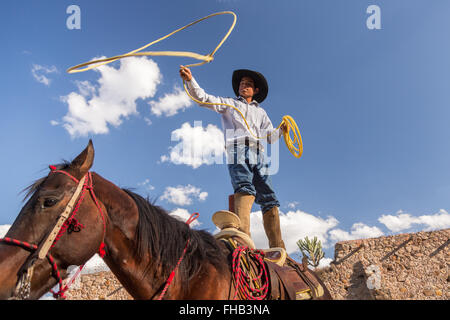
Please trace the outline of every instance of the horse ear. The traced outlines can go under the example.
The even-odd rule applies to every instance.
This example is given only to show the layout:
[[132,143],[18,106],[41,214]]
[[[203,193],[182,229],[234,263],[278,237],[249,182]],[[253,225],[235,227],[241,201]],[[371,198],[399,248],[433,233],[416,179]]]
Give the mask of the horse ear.
[[92,167],[94,159],[94,149],[93,144],[91,138],[86,148],[72,161],[70,166],[73,170],[78,171],[77,174],[78,176],[79,174],[79,178],[83,177],[90,169]]

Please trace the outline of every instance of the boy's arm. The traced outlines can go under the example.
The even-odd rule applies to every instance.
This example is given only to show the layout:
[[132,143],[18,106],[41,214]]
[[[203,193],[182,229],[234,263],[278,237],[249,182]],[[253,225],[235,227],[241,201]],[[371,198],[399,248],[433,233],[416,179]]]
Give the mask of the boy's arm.
[[[226,103],[224,98],[211,95],[208,94],[201,88],[193,77],[189,69],[183,66],[180,66],[180,75],[183,80],[185,80],[187,89],[190,95],[197,100],[206,103]],[[200,106],[208,108],[215,111],[219,113],[223,113],[227,111],[227,106],[221,105],[199,104]]]
[[274,128],[270,119],[266,114],[263,120],[261,127],[265,135],[269,135],[267,137],[267,142],[270,144],[279,140],[282,135],[284,130],[286,129],[284,124],[278,129],[274,129]]

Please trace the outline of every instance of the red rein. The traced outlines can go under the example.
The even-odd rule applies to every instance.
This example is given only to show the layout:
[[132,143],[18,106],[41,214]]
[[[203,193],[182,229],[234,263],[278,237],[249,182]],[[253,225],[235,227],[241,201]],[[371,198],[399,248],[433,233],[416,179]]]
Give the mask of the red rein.
[[[190,240],[189,238],[187,241],[184,249],[181,256],[178,261],[177,264],[171,273],[167,281],[163,290],[157,300],[162,300],[168,288],[172,282],[174,278],[176,270],[177,270],[183,259],[187,250]],[[189,225],[198,218],[199,214],[200,213],[193,213],[188,219],[186,222],[187,225]]]
[[[0,238],[0,242],[3,242],[19,246],[28,250],[31,251],[37,250],[38,246],[34,244],[31,244],[27,242],[21,241],[7,237],[3,237],[5,238]],[[63,286],[62,277],[61,279],[60,273],[52,255],[48,252],[47,257],[47,258],[52,267],[54,273],[59,285],[60,289],[60,292]],[[64,293],[67,289],[62,292],[61,298],[62,296],[64,299]]]

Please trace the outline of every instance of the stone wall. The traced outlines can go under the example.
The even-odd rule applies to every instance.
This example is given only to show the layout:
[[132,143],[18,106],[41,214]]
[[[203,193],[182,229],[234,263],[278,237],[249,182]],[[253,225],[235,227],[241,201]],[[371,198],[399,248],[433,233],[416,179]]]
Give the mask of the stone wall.
[[90,274],[82,274],[74,283],[66,293],[66,299],[69,300],[131,300],[132,298],[122,286],[112,272],[108,271],[99,272]]
[[449,271],[450,257],[450,229],[440,230],[440,231],[406,234],[368,239],[340,242],[335,245],[335,258],[328,268],[321,271],[321,277],[332,293],[333,299],[358,300],[382,299],[393,300],[445,300],[450,299],[450,275]]
[[[450,259],[450,229],[437,231],[414,233],[368,239],[340,242],[335,245],[335,257],[330,266],[319,271],[320,276],[330,290],[334,299],[345,300],[366,300],[377,299],[400,300],[445,300],[450,299],[450,275],[449,271]],[[107,271],[82,275],[66,294],[68,300],[93,300],[97,299],[118,300],[131,299],[130,295],[125,291],[112,273]]]

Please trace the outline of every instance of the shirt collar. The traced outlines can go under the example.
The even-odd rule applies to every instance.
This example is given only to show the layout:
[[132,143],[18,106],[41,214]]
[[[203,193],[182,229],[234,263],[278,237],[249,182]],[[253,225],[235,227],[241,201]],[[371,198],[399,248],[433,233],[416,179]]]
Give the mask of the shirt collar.
[[257,107],[259,107],[259,103],[255,100],[252,100],[249,104],[246,99],[241,96],[240,95],[237,99],[242,102],[246,103],[250,105],[252,104],[256,106]]

